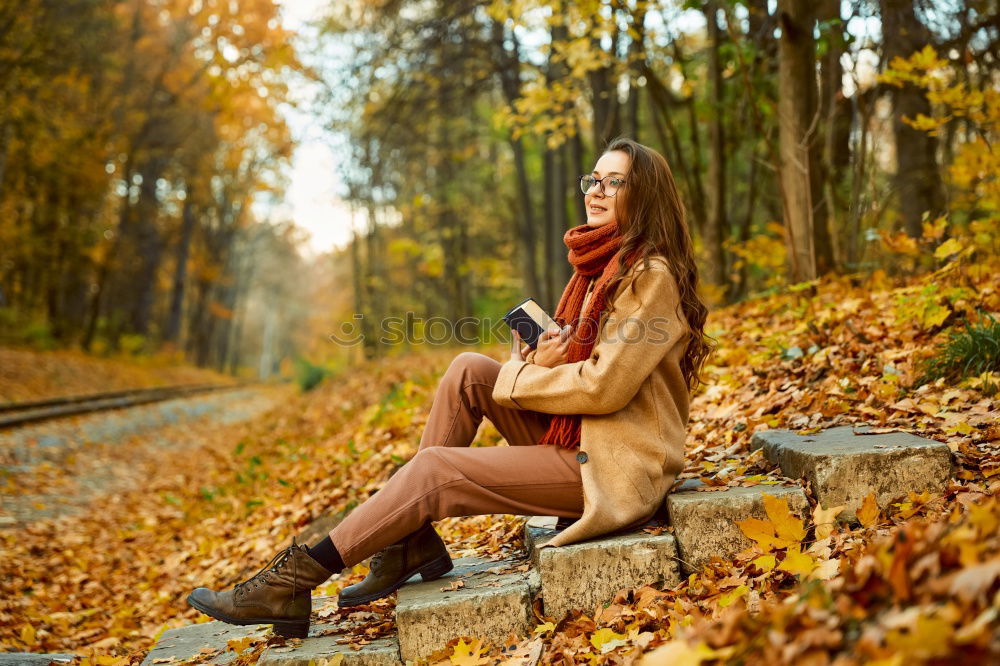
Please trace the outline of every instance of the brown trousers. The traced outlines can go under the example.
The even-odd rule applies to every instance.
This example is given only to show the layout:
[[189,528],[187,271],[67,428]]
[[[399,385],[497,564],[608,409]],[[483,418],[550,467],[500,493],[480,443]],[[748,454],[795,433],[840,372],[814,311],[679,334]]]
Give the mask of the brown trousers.
[[[547,429],[552,415],[500,406],[491,397],[501,363],[483,354],[465,351],[457,355],[439,383],[417,454],[386,481],[386,485],[355,508],[329,534],[346,565],[351,567],[387,546],[397,542],[429,522],[447,517],[500,513],[578,518],[584,509],[580,465],[575,459],[576,451],[537,443]],[[485,415],[511,446],[469,448]]]

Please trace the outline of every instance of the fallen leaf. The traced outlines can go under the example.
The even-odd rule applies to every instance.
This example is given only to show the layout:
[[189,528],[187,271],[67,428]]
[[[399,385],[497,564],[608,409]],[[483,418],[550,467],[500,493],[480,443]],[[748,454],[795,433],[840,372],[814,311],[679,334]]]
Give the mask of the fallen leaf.
[[663,646],[655,649],[641,656],[636,663],[637,666],[700,666],[704,661],[721,658],[725,658],[724,655],[729,654],[732,650],[714,650],[701,641],[693,646],[681,639],[676,639]]
[[540,624],[534,628],[533,633],[536,634],[544,633],[555,629],[555,624],[551,622],[546,622],[541,624]]
[[864,498],[861,508],[857,512],[857,517],[860,523],[865,527],[871,527],[877,524],[879,520],[879,509],[876,500],[874,490]]
[[736,525],[740,528],[744,535],[758,544],[762,550],[766,552],[772,550],[778,542],[775,532],[774,526],[771,522],[754,518],[751,518],[740,521],[736,521]]
[[463,637],[456,645],[453,653],[450,658],[451,663],[457,666],[480,666],[489,662],[490,660],[480,655],[484,650],[481,639],[476,639],[471,643],[467,643]]
[[846,507],[846,505],[838,505],[824,510],[819,503],[813,511],[812,517],[815,528],[815,538],[819,541],[830,536],[836,523],[836,518]]
[[984,596],[992,588],[993,584],[1000,576],[1000,559],[995,559],[984,563],[962,569],[951,582],[950,592],[969,602]]
[[774,496],[764,492],[762,496],[765,511],[773,524],[778,537],[789,543],[799,543],[805,538],[805,529],[803,520],[795,516],[790,510],[786,498]]
[[242,652],[254,643],[254,639],[251,637],[245,637],[241,639],[232,639],[227,641],[227,651],[232,651],[238,654]]
[[590,643],[603,654],[608,652],[613,649],[626,643],[626,635],[615,633],[612,629],[604,627],[593,633],[590,639]]
[[767,554],[756,558],[750,563],[761,571],[766,573],[774,569],[776,565],[776,557],[772,554]]
[[831,580],[839,574],[840,566],[839,560],[835,559],[827,559],[819,562],[814,569],[808,576],[819,580]]
[[811,573],[815,567],[816,563],[813,557],[807,553],[800,552],[798,544],[788,548],[785,558],[777,568],[780,570],[794,574],[805,575]]
[[739,598],[743,596],[749,592],[749,587],[745,585],[740,585],[740,586],[722,595],[719,599],[718,603],[721,608],[725,608],[729,606]]

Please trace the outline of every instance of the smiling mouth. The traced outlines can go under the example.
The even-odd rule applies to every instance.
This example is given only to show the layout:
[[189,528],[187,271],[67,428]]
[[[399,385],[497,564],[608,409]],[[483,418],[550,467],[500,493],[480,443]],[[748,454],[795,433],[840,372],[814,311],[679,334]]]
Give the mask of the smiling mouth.
[[592,205],[589,208],[592,213],[595,213],[606,212],[607,209],[598,206]]

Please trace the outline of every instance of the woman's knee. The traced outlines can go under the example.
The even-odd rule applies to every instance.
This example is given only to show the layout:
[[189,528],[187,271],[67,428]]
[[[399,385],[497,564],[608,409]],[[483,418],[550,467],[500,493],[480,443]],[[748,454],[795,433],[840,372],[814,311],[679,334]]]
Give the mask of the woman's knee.
[[433,494],[440,492],[442,488],[464,481],[465,476],[453,461],[453,450],[449,447],[434,446],[419,450],[401,469],[400,472],[406,471],[406,481],[409,491],[420,495]]
[[496,377],[500,364],[490,357],[478,352],[460,352],[452,361],[445,376],[452,379],[462,378],[466,381],[488,381]]

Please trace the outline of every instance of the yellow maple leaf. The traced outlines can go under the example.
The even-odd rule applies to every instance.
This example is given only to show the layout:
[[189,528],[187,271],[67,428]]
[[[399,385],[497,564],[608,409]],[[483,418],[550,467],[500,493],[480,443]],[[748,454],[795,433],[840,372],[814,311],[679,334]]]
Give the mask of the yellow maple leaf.
[[604,627],[598,630],[591,636],[590,641],[595,648],[603,653],[607,652],[614,648],[624,644],[626,639],[625,635],[616,633],[612,629]]
[[773,549],[777,542],[774,526],[771,522],[754,518],[750,518],[740,521],[736,521],[737,525],[746,537],[756,542],[765,552]]
[[692,645],[681,639],[674,639],[668,643],[645,654],[636,662],[636,666],[699,666],[705,661],[715,659],[726,659],[732,652],[732,648],[727,648],[718,650],[714,650],[702,642]]
[[980,534],[985,535],[994,534],[1000,525],[1000,519],[998,516],[997,505],[993,502],[987,502],[980,504],[973,504],[968,507],[968,522],[977,528]]
[[949,239],[937,247],[934,253],[934,257],[937,259],[943,259],[953,254],[959,253],[965,247],[955,238],[949,238]]
[[814,558],[807,553],[800,552],[799,545],[794,545],[787,548],[786,557],[777,568],[793,574],[806,575],[812,572],[816,565]]
[[736,588],[720,596],[718,604],[721,609],[727,607],[733,603],[739,598],[745,595],[749,592],[749,587],[745,585],[741,585]]
[[923,660],[935,657],[942,657],[950,653],[949,640],[954,631],[952,624],[943,618],[921,615],[916,618],[915,625],[907,630],[895,629],[887,633],[885,639],[887,645],[913,659]]
[[535,634],[544,633],[555,629],[555,625],[551,622],[545,622],[535,627],[533,633]]
[[254,640],[253,637],[245,637],[241,639],[233,639],[227,641],[227,652],[231,650],[238,654],[244,651],[248,647],[253,644]]
[[309,666],[340,666],[344,658],[344,653],[339,653],[332,657],[321,659],[317,661],[311,659]]
[[778,537],[790,544],[801,542],[805,535],[804,521],[791,513],[786,498],[781,498],[764,493],[762,497],[766,513],[773,524]]
[[481,655],[484,649],[481,639],[477,639],[470,643],[466,643],[463,637],[456,645],[453,653],[450,657],[451,663],[457,666],[480,666],[489,662],[489,660]]
[[966,422],[963,421],[952,427],[945,430],[946,434],[953,434],[968,435],[972,433],[975,429],[970,425]]
[[815,527],[815,539],[820,540],[828,537],[832,534],[836,521],[836,517],[844,509],[846,505],[840,505],[825,509],[821,508],[821,504],[817,504],[813,512],[813,523]]
[[35,628],[31,624],[26,624],[22,626],[20,634],[20,639],[22,643],[28,646],[34,646],[36,634]]
[[861,508],[857,512],[857,517],[860,523],[865,527],[871,527],[878,523],[879,517],[879,509],[876,500],[874,490],[864,498]]
[[771,554],[767,554],[756,558],[750,563],[763,572],[768,572],[775,568],[776,562],[775,556]]

